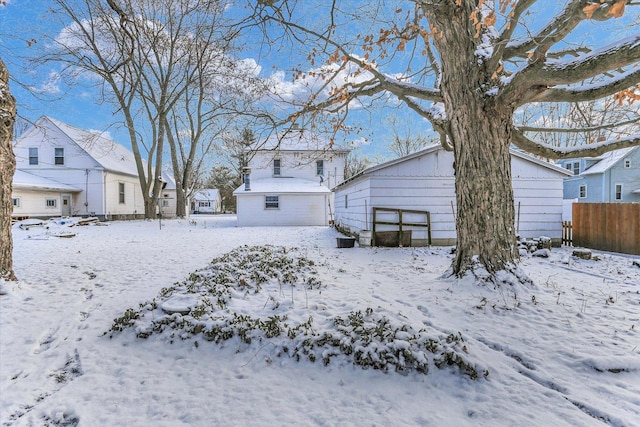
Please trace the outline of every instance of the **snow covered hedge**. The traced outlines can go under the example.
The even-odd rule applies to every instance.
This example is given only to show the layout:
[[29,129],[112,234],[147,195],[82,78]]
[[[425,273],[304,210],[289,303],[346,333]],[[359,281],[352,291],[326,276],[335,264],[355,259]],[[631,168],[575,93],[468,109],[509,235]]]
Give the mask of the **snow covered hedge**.
[[[212,261],[209,266],[190,274],[188,279],[163,289],[155,299],[140,304],[138,309],[131,308],[115,320],[108,334],[112,337],[119,332],[132,328],[138,338],[146,338],[159,333],[170,341],[193,339],[198,346],[198,337],[209,342],[220,343],[234,339],[248,345],[269,342],[275,346],[277,355],[322,362],[326,365],[336,358],[366,368],[403,372],[415,371],[427,374],[432,367],[443,368],[452,365],[473,379],[488,375],[488,371],[471,362],[466,344],[461,334],[445,334],[414,327],[377,313],[371,308],[353,310],[341,315],[327,316],[327,308],[316,304],[309,304],[309,300],[317,300],[325,286],[321,282],[314,262],[303,255],[299,249],[266,245],[253,247],[243,246]],[[315,321],[313,316],[320,313],[320,321]],[[303,297],[305,307],[299,307]]]

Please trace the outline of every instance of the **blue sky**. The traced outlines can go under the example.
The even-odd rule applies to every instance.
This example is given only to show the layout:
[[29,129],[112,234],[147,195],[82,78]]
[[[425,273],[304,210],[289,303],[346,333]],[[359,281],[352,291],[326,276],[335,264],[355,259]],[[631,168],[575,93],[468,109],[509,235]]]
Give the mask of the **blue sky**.
[[[42,115],[47,115],[82,129],[109,131],[114,140],[129,147],[125,132],[112,125],[121,119],[113,105],[99,103],[97,95],[89,80],[69,87],[58,76],[58,66],[51,64],[31,68],[18,56],[25,55],[37,55],[45,42],[46,36],[53,37],[62,29],[57,20],[49,15],[49,3],[43,0],[10,0],[6,6],[0,6],[0,54],[12,73],[20,82],[48,93],[41,97],[35,96],[13,82],[11,88],[18,101],[19,114],[28,120],[35,120]],[[423,132],[429,132],[429,125],[412,113],[407,114],[406,110],[388,109],[371,111],[360,111],[352,115],[352,122],[364,129],[363,135],[369,139],[370,145],[363,147],[363,153],[370,155],[377,153],[387,157],[386,146],[390,141],[391,134],[386,126],[385,117],[390,114],[396,114]],[[266,77],[274,73],[274,67],[285,71],[304,63],[304,53],[300,51],[274,48],[268,51],[257,49],[257,43],[248,43],[249,49],[241,54],[241,58],[255,58],[262,68],[261,76]],[[637,18],[637,11],[635,17],[629,13],[622,19],[605,23],[582,24],[574,37],[576,41],[587,38],[605,41],[620,36],[622,32],[627,31],[626,23]],[[547,8],[547,14],[555,7],[560,7],[558,1],[542,0],[538,7]],[[283,84],[292,85],[289,74],[285,72]],[[256,33],[247,37],[245,41],[251,41],[251,37],[260,38]],[[357,134],[350,139],[358,139]]]

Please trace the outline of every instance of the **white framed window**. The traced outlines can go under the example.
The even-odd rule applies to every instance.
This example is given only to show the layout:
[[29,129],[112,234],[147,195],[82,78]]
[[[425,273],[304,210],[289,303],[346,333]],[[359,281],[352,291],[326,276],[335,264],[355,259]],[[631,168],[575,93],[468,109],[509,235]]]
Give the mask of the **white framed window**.
[[265,209],[279,209],[279,196],[265,196]]
[[120,182],[119,185],[119,203],[121,204],[125,204],[125,183]]
[[209,201],[200,201],[199,203],[199,207],[209,207],[211,206],[211,202]]
[[13,207],[16,208],[22,207],[21,206],[21,198],[19,197],[16,197],[12,198]]
[[344,199],[345,209],[349,208],[348,207],[348,196],[349,195],[345,194]]
[[320,176],[324,175],[324,160],[317,160],[316,163],[316,175],[320,175]]
[[49,208],[56,208],[57,206],[57,199],[52,199],[48,198],[47,200],[46,198],[46,207]]
[[169,205],[169,200],[164,200],[163,198],[162,203],[162,207],[168,207]]
[[617,201],[621,201],[622,199],[623,184],[615,184],[615,200]]
[[54,148],[54,164],[57,165],[63,165],[65,164],[64,159],[64,148],[59,147],[55,147],[57,148]]
[[273,175],[276,176],[280,176],[281,174],[281,159],[274,159],[273,162]]
[[30,147],[29,150],[29,165],[38,165],[39,161],[38,148],[36,147]]
[[631,160],[629,159],[625,159],[624,163],[624,167],[626,168],[630,168],[631,166]]
[[580,185],[579,190],[579,198],[586,198],[587,196],[587,186],[585,185]]
[[574,175],[579,175],[580,173],[580,162],[578,161],[574,162],[568,162],[565,164],[565,168],[573,172]]

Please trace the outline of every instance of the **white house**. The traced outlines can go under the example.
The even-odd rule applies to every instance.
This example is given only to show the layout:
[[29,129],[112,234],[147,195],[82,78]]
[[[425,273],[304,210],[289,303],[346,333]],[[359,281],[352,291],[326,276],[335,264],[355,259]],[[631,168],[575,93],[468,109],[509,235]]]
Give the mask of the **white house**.
[[[61,207],[60,215],[89,215],[112,219],[144,217],[144,204],[133,154],[124,147],[96,133],[85,131],[68,125],[48,117],[43,116],[28,130],[15,141],[14,148],[18,170],[66,185],[73,189],[59,193],[55,198]],[[25,209],[23,215],[40,216],[41,212],[36,209],[31,210]]]
[[191,197],[191,213],[200,214],[215,214],[220,213],[222,209],[221,207],[222,201],[220,193],[218,189],[202,189],[195,191]]
[[237,203],[238,226],[279,225],[308,225],[319,226],[328,225],[333,219],[333,195],[330,189],[344,180],[345,159],[349,150],[331,144],[313,133],[298,129],[290,129],[286,132],[272,135],[267,141],[256,146],[250,155],[248,181],[234,191]]
[[13,218],[40,217],[48,217],[71,216],[71,199],[72,195],[80,193],[81,189],[39,176],[20,170],[16,170],[13,179],[13,190],[12,194],[13,208]]
[[[337,226],[353,234],[359,234],[363,230],[372,230],[373,208],[389,208],[428,211],[430,215],[432,245],[452,245],[456,239],[455,218],[456,202],[454,184],[453,153],[445,151],[439,146],[432,146],[410,155],[368,168],[335,187],[335,213]],[[512,150],[512,174],[515,204],[517,234],[527,238],[545,236],[560,240],[562,235],[563,178],[571,174],[568,170],[517,151]],[[408,227],[404,230],[412,230],[412,245],[417,246],[429,243],[426,228]],[[405,216],[404,221],[426,222],[426,215]],[[392,230],[397,228],[381,225],[376,230]]]

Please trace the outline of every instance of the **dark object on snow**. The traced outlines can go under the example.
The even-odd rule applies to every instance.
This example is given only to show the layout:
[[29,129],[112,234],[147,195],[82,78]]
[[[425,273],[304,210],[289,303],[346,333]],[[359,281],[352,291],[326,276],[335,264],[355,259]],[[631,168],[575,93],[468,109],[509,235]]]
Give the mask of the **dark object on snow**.
[[632,265],[640,268],[640,260],[634,260],[632,263]]
[[550,255],[550,250],[545,248],[544,249],[540,249],[534,252],[533,252],[532,256],[537,257],[548,258]]
[[355,243],[355,238],[353,237],[338,237],[337,240],[337,247],[340,248],[353,248]]
[[577,257],[582,259],[589,260],[592,258],[592,254],[591,250],[587,249],[574,249],[572,253],[573,256]]

